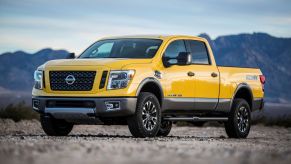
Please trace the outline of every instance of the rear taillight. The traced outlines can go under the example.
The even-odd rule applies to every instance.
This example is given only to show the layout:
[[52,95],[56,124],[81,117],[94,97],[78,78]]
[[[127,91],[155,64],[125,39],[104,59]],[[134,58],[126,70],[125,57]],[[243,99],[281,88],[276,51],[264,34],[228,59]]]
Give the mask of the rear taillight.
[[266,79],[264,75],[260,75],[259,78],[260,76],[260,82],[263,84],[265,84]]
[[260,76],[260,81],[262,85],[262,90],[264,93],[264,85],[266,81],[266,79],[264,75],[260,75],[259,78]]

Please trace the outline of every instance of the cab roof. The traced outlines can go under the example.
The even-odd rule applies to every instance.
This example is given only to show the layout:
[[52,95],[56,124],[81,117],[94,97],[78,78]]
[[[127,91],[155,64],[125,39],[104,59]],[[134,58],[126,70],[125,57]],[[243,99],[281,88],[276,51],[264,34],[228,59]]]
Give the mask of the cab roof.
[[115,36],[105,37],[101,39],[114,39],[129,38],[140,38],[155,39],[167,39],[180,37],[185,38],[190,38],[205,39],[200,37],[195,36],[185,35],[126,35],[122,36]]

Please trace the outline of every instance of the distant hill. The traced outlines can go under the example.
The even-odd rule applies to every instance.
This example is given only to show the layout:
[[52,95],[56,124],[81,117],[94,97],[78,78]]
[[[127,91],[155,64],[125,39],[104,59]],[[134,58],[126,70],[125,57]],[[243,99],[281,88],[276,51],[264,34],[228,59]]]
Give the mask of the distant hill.
[[213,49],[217,64],[226,66],[259,67],[267,79],[265,87],[266,97],[271,101],[280,102],[291,101],[291,92],[288,90],[291,89],[291,38],[279,38],[271,36],[265,33],[256,33],[252,34],[245,34],[222,36],[214,40],[210,40],[210,37],[206,34],[199,35],[209,40]]
[[31,91],[33,84],[33,74],[36,68],[40,65],[44,63],[49,60],[66,58],[68,56],[68,52],[64,50],[56,50],[48,49],[48,48],[39,51],[33,54],[29,54],[25,52],[21,51],[19,51],[12,53],[5,53],[1,55],[0,56],[0,76],[1,74],[0,83],[0,87],[10,90],[15,91]]
[[[288,90],[291,89],[291,38],[277,38],[264,33],[256,33],[252,34],[245,34],[222,36],[213,40],[206,34],[199,35],[209,40],[214,52],[216,59],[218,65],[231,66],[248,66],[261,68],[267,79],[267,82],[265,88],[267,100],[270,102],[282,102],[291,101],[291,92]],[[43,49],[33,54],[29,54],[22,51],[18,51],[13,53],[5,53],[0,56],[0,72],[1,76],[0,81],[0,86],[1,90],[21,91],[30,92],[33,85],[33,72],[38,66],[49,60],[56,59],[67,58],[68,52],[64,50]]]

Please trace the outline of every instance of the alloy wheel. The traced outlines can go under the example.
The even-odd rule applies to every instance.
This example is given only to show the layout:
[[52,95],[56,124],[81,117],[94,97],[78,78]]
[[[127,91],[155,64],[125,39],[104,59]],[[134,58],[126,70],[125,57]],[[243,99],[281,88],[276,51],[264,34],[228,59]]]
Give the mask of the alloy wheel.
[[239,131],[243,133],[248,129],[249,125],[249,114],[246,107],[242,106],[241,106],[238,111],[237,114],[237,122]]
[[157,119],[157,111],[156,107],[153,102],[149,101],[147,101],[144,105],[142,110],[142,114],[143,126],[149,131],[153,130],[156,125],[158,120]]

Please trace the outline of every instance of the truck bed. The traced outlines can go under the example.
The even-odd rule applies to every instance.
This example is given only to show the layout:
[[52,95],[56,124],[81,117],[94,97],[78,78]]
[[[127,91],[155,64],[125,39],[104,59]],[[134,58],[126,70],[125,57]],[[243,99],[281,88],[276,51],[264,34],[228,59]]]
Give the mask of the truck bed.
[[237,85],[242,83],[246,84],[252,88],[253,90],[253,94],[254,98],[259,97],[257,98],[263,97],[262,92],[262,84],[261,86],[259,75],[262,75],[262,72],[257,68],[242,67],[222,66],[217,66],[218,69],[220,74],[220,98],[227,98],[227,95],[229,95],[229,93],[235,93],[234,89],[237,88]]

